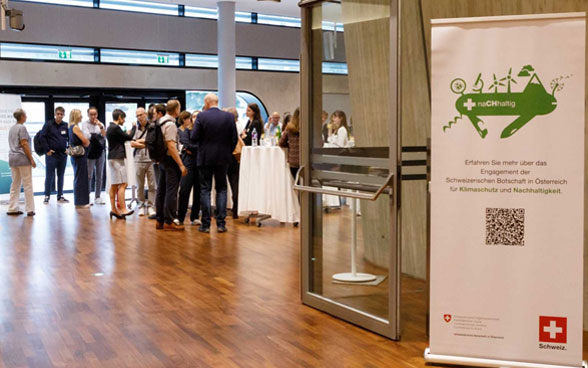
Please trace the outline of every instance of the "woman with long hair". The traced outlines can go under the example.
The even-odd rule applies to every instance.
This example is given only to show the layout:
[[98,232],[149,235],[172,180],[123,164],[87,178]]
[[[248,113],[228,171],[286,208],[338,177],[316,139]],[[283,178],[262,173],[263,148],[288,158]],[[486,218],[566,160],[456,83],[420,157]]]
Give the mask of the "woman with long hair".
[[258,105],[254,103],[251,103],[247,105],[246,115],[249,119],[241,135],[241,137],[247,147],[252,145],[253,132],[255,131],[257,136],[257,141],[260,142],[262,136],[263,130],[263,125],[260,110]]
[[125,121],[126,115],[121,109],[115,109],[112,114],[113,121],[108,128],[106,133],[106,137],[108,141],[108,164],[110,176],[110,197],[111,207],[110,218],[115,217],[118,219],[123,219],[134,212],[133,210],[129,211],[126,210],[125,195],[125,191],[128,183],[125,162],[126,154],[125,143],[133,138],[126,134],[121,127]]
[[289,113],[285,113],[284,115],[282,124],[281,129],[282,132],[285,132],[287,128],[288,124],[290,121],[292,117],[293,116]]
[[200,225],[199,217],[200,207],[200,183],[197,165],[197,154],[198,146],[191,141],[190,136],[198,113],[191,114],[187,111],[182,111],[179,116],[180,126],[178,130],[179,141],[181,145],[181,159],[188,172],[186,176],[181,177],[180,182],[180,188],[178,202],[178,212],[177,225],[183,225],[190,199],[190,194],[192,191],[192,204],[190,216],[191,225]]
[[300,112],[299,108],[297,108],[291,118],[279,142],[279,145],[284,148],[288,148],[288,161],[293,178],[295,178],[297,172],[300,166],[300,141],[299,124]]
[[19,108],[13,113],[16,123],[10,129],[8,134],[9,156],[9,165],[12,176],[12,182],[10,188],[10,200],[7,215],[20,215],[24,213],[19,208],[19,197],[21,189],[21,183],[24,188],[27,216],[34,216],[35,214],[33,185],[32,180],[32,168],[36,168],[36,164],[32,155],[31,146],[31,139],[25,126],[24,125],[27,119],[25,111]]
[[70,113],[69,118],[69,143],[70,147],[74,148],[79,146],[83,147],[84,152],[82,155],[70,157],[74,172],[74,203],[77,208],[89,208],[90,204],[88,171],[87,154],[86,148],[89,147],[90,143],[89,139],[84,135],[79,125],[82,119],[82,115],[81,111],[77,109],[73,109]]
[[[240,162],[233,154],[231,162],[229,166],[227,174],[229,182],[231,188],[232,200],[233,207],[232,208],[232,216],[234,220],[238,218],[238,203],[239,181]],[[233,107],[227,109],[227,112],[233,114],[235,121],[235,129],[237,130],[239,115],[237,109]],[[239,144],[243,145],[244,143],[239,136],[240,143],[236,144],[239,146]]]
[[349,130],[346,115],[344,111],[338,110],[332,114],[333,133],[328,139],[328,147],[347,147],[349,140]]

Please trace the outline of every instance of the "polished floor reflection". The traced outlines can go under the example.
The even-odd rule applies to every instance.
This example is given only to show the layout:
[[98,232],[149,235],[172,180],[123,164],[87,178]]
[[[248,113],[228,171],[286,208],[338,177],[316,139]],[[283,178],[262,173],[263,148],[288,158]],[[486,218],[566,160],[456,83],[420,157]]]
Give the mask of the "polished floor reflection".
[[70,204],[44,206],[38,198],[36,218],[5,216],[6,206],[0,208],[0,367],[325,367],[424,367],[422,353],[426,345],[424,283],[408,278],[403,278],[402,301],[403,341],[396,343],[301,304],[299,288],[299,229],[269,221],[261,229],[236,222],[228,222],[229,233],[204,235],[191,228],[183,233],[156,232],[152,221],[139,217],[109,222],[105,206],[78,211]]

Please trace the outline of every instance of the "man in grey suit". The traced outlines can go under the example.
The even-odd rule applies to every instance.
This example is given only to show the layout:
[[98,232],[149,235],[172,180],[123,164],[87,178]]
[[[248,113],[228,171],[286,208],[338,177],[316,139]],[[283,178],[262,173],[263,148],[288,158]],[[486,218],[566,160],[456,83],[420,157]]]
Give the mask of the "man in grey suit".
[[226,232],[227,182],[226,176],[238,139],[233,115],[218,108],[218,97],[214,94],[208,94],[205,98],[204,111],[198,114],[190,139],[199,146],[197,164],[201,180],[200,185],[200,196],[202,215],[200,232],[209,233],[211,224],[211,204],[210,199],[213,175],[215,179],[216,201],[216,215],[217,229],[219,233]]

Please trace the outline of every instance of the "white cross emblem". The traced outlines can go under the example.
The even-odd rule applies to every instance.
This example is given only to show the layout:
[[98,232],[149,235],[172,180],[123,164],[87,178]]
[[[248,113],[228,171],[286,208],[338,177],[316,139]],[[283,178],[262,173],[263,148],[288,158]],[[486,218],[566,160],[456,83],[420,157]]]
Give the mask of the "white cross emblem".
[[558,333],[562,333],[563,331],[564,330],[560,327],[557,327],[556,321],[551,320],[550,323],[549,327],[545,326],[544,328],[543,326],[543,331],[549,333],[550,335],[550,339],[555,339]]
[[472,110],[474,106],[475,108],[476,104],[470,97],[465,104],[464,102],[464,107],[466,107],[468,111],[472,111]]

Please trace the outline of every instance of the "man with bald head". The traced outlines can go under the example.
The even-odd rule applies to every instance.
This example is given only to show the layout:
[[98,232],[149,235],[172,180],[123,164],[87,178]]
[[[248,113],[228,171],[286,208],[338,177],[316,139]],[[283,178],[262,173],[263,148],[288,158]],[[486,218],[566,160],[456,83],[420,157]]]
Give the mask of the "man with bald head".
[[[146,135],[149,127],[148,114],[144,108],[140,107],[136,109],[136,115],[137,121],[130,135],[133,139],[130,144],[134,149],[134,159],[135,163],[139,205],[139,216],[147,215],[151,216],[155,216],[155,206],[156,190],[155,177],[153,163],[149,155],[145,142]],[[148,185],[148,195],[145,199],[145,179],[147,179]]]
[[279,128],[280,118],[280,114],[277,112],[273,112],[269,117],[267,122],[264,128],[265,136],[267,138],[275,137],[277,134]]
[[197,164],[200,176],[200,195],[202,215],[200,232],[209,233],[211,224],[211,200],[212,178],[215,178],[216,202],[216,213],[217,232],[222,233],[227,231],[225,221],[227,209],[227,173],[238,138],[233,114],[218,109],[218,97],[214,94],[208,94],[205,98],[203,111],[198,114],[194,127],[191,134],[191,139],[198,147]]

